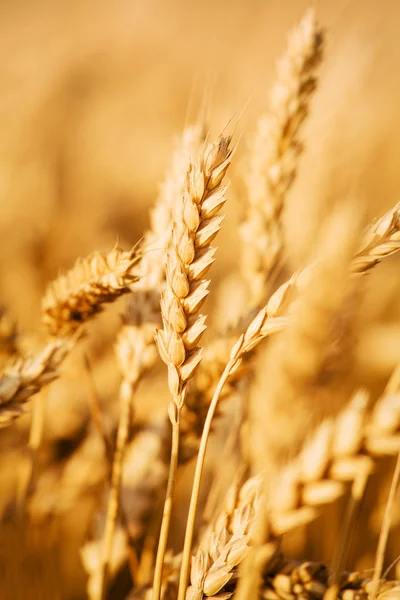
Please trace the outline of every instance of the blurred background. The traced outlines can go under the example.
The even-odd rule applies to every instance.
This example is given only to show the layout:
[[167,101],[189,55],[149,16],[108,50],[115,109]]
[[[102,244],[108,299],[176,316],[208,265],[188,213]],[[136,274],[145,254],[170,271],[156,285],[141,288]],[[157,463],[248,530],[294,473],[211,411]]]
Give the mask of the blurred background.
[[[232,120],[240,140],[231,175],[230,206],[213,275],[214,286],[236,267],[232,254],[246,190],[243,181],[249,133],[253,132],[258,116],[268,108],[268,93],[274,77],[276,60],[285,47],[287,33],[310,4],[301,0],[146,0],[78,0],[16,0],[0,4],[0,301],[17,321],[21,348],[37,343],[40,317],[40,300],[47,283],[79,256],[112,247],[118,235],[124,249],[133,245],[148,226],[148,209],[155,200],[174,148],[174,139],[187,123],[194,122],[206,104],[209,128],[215,136]],[[315,3],[317,15],[327,32],[326,56],[322,66],[320,83],[305,130],[305,151],[286,214],[289,263],[294,269],[303,263],[311,240],[325,211],[346,197],[356,198],[367,218],[380,215],[398,200],[398,159],[400,151],[399,7],[393,0],[322,0]],[[42,525],[27,545],[18,529],[2,526],[0,572],[27,573],[31,595],[14,590],[12,598],[84,598],[85,578],[77,552],[86,536],[96,499],[90,494],[66,505],[61,520],[49,527],[45,503],[60,484],[67,462],[50,476],[48,466],[82,446],[89,420],[88,385],[82,385],[83,359],[80,353],[67,362],[65,378],[49,387],[43,450],[39,459],[35,516]],[[398,262],[391,258],[369,277],[369,294],[364,306],[368,323],[359,346],[359,380],[379,391],[400,358],[400,326]],[[117,411],[118,376],[112,351],[121,304],[92,327],[86,349],[94,365],[94,378],[102,401],[112,416]],[[6,523],[21,484],[30,416],[1,433],[0,484],[0,515]],[[70,465],[69,490],[79,486],[74,477],[85,479],[98,458],[98,448],[86,447],[87,471]],[[160,407],[165,399],[162,367],[146,397]],[[380,520],[374,519],[369,553],[374,548]],[[148,410],[142,401],[138,403],[139,416]]]

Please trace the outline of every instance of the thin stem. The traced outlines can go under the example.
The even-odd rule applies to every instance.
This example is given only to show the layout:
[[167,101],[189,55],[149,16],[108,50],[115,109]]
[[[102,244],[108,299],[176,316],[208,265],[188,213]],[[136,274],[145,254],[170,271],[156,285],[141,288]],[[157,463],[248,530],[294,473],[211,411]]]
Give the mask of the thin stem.
[[136,385],[124,379],[121,384],[120,399],[120,415],[118,427],[116,446],[112,468],[111,487],[108,502],[104,535],[103,558],[103,562],[100,574],[100,580],[98,590],[98,599],[101,600],[104,598],[108,580],[109,568],[112,551],[112,546],[118,514],[120,490],[123,467],[123,460],[128,437],[131,413],[132,398]]
[[[205,456],[212,421],[222,389],[225,384],[238,357],[232,357],[226,366],[215,390],[212,400],[210,404],[202,433],[196,465],[186,528],[180,577],[179,583],[178,600],[185,600],[186,591],[189,572],[191,552],[196,511]],[[158,598],[154,597],[153,600],[158,600]]]
[[84,365],[89,389],[88,400],[89,406],[94,424],[104,444],[106,456],[110,463],[113,461],[113,451],[111,439],[106,430],[101,406],[95,383],[93,372],[88,355],[85,352],[84,357]]
[[23,462],[19,477],[17,496],[17,504],[20,515],[24,515],[27,501],[33,491],[34,486],[37,473],[37,464],[38,452],[42,441],[44,428],[44,423],[46,408],[46,391],[44,390],[33,400],[32,409],[32,416],[30,425],[29,438],[27,446],[28,453],[26,463]]
[[372,585],[371,600],[375,600],[377,595],[381,576],[383,568],[385,552],[388,539],[396,493],[400,478],[400,454],[399,452],[397,459],[395,468],[392,480],[388,499],[384,515],[377,548],[375,563],[374,573],[372,581]]
[[180,421],[181,408],[178,408],[179,403],[171,402],[170,406],[171,410],[172,436],[172,442],[170,462],[166,496],[164,507],[156,559],[156,561],[153,584],[153,600],[160,600],[162,582],[163,566],[167,545],[172,508],[172,500],[178,464],[179,450],[179,443]]
[[340,542],[337,547],[334,557],[330,581],[332,585],[338,583],[339,577],[343,564],[346,560],[350,544],[349,538],[351,523],[364,495],[370,473],[370,469],[362,469],[358,474],[352,485],[350,498],[347,507],[343,524],[341,527],[340,538]]

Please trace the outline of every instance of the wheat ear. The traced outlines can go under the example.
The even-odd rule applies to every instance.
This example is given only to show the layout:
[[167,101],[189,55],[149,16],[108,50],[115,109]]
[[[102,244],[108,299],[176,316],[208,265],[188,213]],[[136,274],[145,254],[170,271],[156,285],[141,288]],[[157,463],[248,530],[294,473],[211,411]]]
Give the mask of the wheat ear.
[[242,241],[242,273],[249,291],[252,306],[258,306],[265,302],[267,280],[278,263],[283,247],[282,214],[288,192],[295,178],[302,146],[300,135],[302,125],[307,115],[310,101],[317,84],[316,71],[322,57],[323,45],[323,33],[316,21],[314,10],[309,10],[290,34],[286,51],[277,64],[277,79],[272,90],[270,102],[270,113],[260,118],[250,149],[250,165],[246,179],[248,194],[248,205],[246,218],[240,230]]
[[131,302],[124,318],[124,324],[119,333],[116,345],[116,353],[123,378],[120,387],[120,409],[115,452],[112,465],[111,484],[107,507],[104,535],[104,545],[102,567],[100,574],[98,589],[98,599],[100,600],[104,597],[118,513],[123,464],[131,419],[132,401],[137,387],[144,374],[154,363],[156,359],[156,350],[153,343],[154,329],[158,320],[155,314],[151,309],[151,304],[143,294],[137,294]]
[[168,367],[168,383],[173,399],[169,406],[169,414],[172,425],[172,444],[170,470],[155,569],[154,586],[154,600],[159,600],[161,587],[163,561],[166,549],[171,511],[173,489],[178,460],[180,416],[187,390],[187,382],[192,376],[201,359],[201,350],[198,343],[206,327],[204,316],[198,316],[198,312],[208,293],[209,280],[203,279],[214,260],[215,249],[209,246],[221,227],[222,217],[216,215],[225,202],[226,187],[221,184],[231,160],[230,137],[222,137],[216,142],[209,145],[201,156],[197,164],[190,167],[187,176],[185,191],[181,207],[177,212],[171,247],[167,254],[166,270],[167,284],[161,298],[161,310],[163,322],[163,329],[156,332],[156,342],[161,357]]
[[200,600],[205,597],[213,597],[221,591],[233,578],[235,568],[247,555],[251,541],[251,528],[255,514],[259,507],[258,503],[262,497],[261,489],[261,479],[256,477],[249,480],[241,487],[239,495],[234,487],[228,491],[227,500],[214,527],[204,532],[197,553],[193,558],[190,579],[191,583],[186,593],[186,600]]
[[34,394],[58,377],[60,365],[76,340],[76,336],[67,340],[58,339],[50,341],[39,353],[11,359],[4,365],[0,378],[0,427],[6,426],[23,413],[23,404]]
[[129,286],[139,278],[132,273],[132,269],[139,259],[139,255],[137,245],[131,251],[123,251],[116,245],[110,253],[103,253],[95,252],[84,259],[79,259],[71,270],[51,283],[42,301],[42,322],[52,336],[70,336],[85,322],[90,319],[102,310],[102,305],[113,301],[120,296],[130,291]]

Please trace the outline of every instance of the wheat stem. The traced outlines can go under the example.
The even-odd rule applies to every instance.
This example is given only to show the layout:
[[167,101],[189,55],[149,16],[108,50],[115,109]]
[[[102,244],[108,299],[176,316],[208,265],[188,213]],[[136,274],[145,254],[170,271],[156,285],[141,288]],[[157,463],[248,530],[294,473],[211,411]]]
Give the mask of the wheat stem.
[[225,384],[234,371],[239,367],[242,355],[250,350],[269,334],[280,330],[286,323],[286,319],[270,319],[271,323],[266,323],[267,319],[266,310],[262,309],[250,325],[245,334],[241,335],[232,349],[230,358],[220,378],[216,388],[208,410],[201,438],[193,482],[185,535],[181,570],[179,583],[178,600],[184,600],[189,573],[190,555],[193,537],[195,518],[204,463],[205,455],[213,417],[223,388]]
[[231,358],[224,370],[216,388],[208,411],[201,438],[200,444],[194,477],[187,521],[184,544],[181,570],[180,575],[178,595],[178,600],[185,600],[186,591],[189,572],[190,560],[193,537],[196,512],[200,488],[201,477],[203,471],[205,455],[212,421],[222,389],[230,375],[230,373],[237,359]]
[[162,578],[164,561],[167,545],[172,508],[172,500],[176,475],[178,465],[179,449],[179,436],[181,405],[179,401],[172,401],[169,406],[170,417],[172,425],[172,442],[168,480],[161,527],[157,552],[153,586],[153,600],[159,600],[161,593]]
[[120,414],[118,427],[116,447],[114,457],[112,468],[111,487],[108,501],[104,535],[103,560],[102,568],[100,572],[100,580],[98,590],[98,600],[104,599],[106,589],[113,542],[119,507],[119,499],[123,465],[123,460],[128,437],[131,414],[132,398],[137,385],[123,379],[121,384],[120,399]]

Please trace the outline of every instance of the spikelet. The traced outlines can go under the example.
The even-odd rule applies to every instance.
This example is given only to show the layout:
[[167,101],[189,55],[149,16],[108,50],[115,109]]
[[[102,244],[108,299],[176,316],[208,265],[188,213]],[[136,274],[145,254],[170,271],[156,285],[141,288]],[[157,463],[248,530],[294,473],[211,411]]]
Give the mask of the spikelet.
[[188,172],[182,205],[174,225],[172,244],[167,256],[166,270],[167,284],[161,298],[161,308],[163,323],[163,329],[156,332],[156,343],[161,357],[168,366],[168,378],[169,388],[174,399],[182,398],[186,391],[187,382],[192,376],[201,359],[201,352],[198,343],[206,327],[205,317],[196,315],[208,294],[209,280],[203,279],[214,260],[215,249],[210,245],[220,229],[222,220],[217,214],[224,204],[226,187],[221,184],[231,159],[230,138],[221,137],[218,141],[209,145],[202,154],[197,165],[191,165]]
[[366,231],[361,245],[361,249],[355,257],[352,266],[352,272],[355,274],[364,274],[378,264],[382,259],[396,253],[400,248],[400,202],[391,209],[380,219],[376,223],[372,223]]
[[58,377],[59,373],[58,369],[74,342],[74,338],[67,341],[57,339],[48,343],[43,350],[36,354],[9,360],[3,367],[0,377],[0,427],[6,426],[23,413],[23,405],[30,397],[38,392],[45,386]]
[[79,259],[71,270],[54,281],[48,288],[42,302],[42,322],[52,336],[67,336],[72,334],[84,323],[102,310],[102,304],[112,302],[120,296],[130,291],[129,286],[133,282],[137,280],[137,276],[132,273],[132,269],[139,259],[137,246],[129,251],[124,251],[116,245],[108,254],[94,252],[85,259]]
[[241,228],[242,246],[242,273],[248,287],[251,306],[257,306],[265,300],[267,280],[279,260],[283,246],[283,237],[281,217],[288,191],[295,177],[302,146],[299,136],[301,127],[308,113],[308,107],[312,94],[317,86],[316,69],[322,58],[323,37],[322,31],[316,22],[314,12],[310,9],[290,34],[286,52],[277,65],[277,80],[272,90],[270,113],[259,120],[257,131],[252,141],[249,170],[247,178],[248,200],[248,212]]

